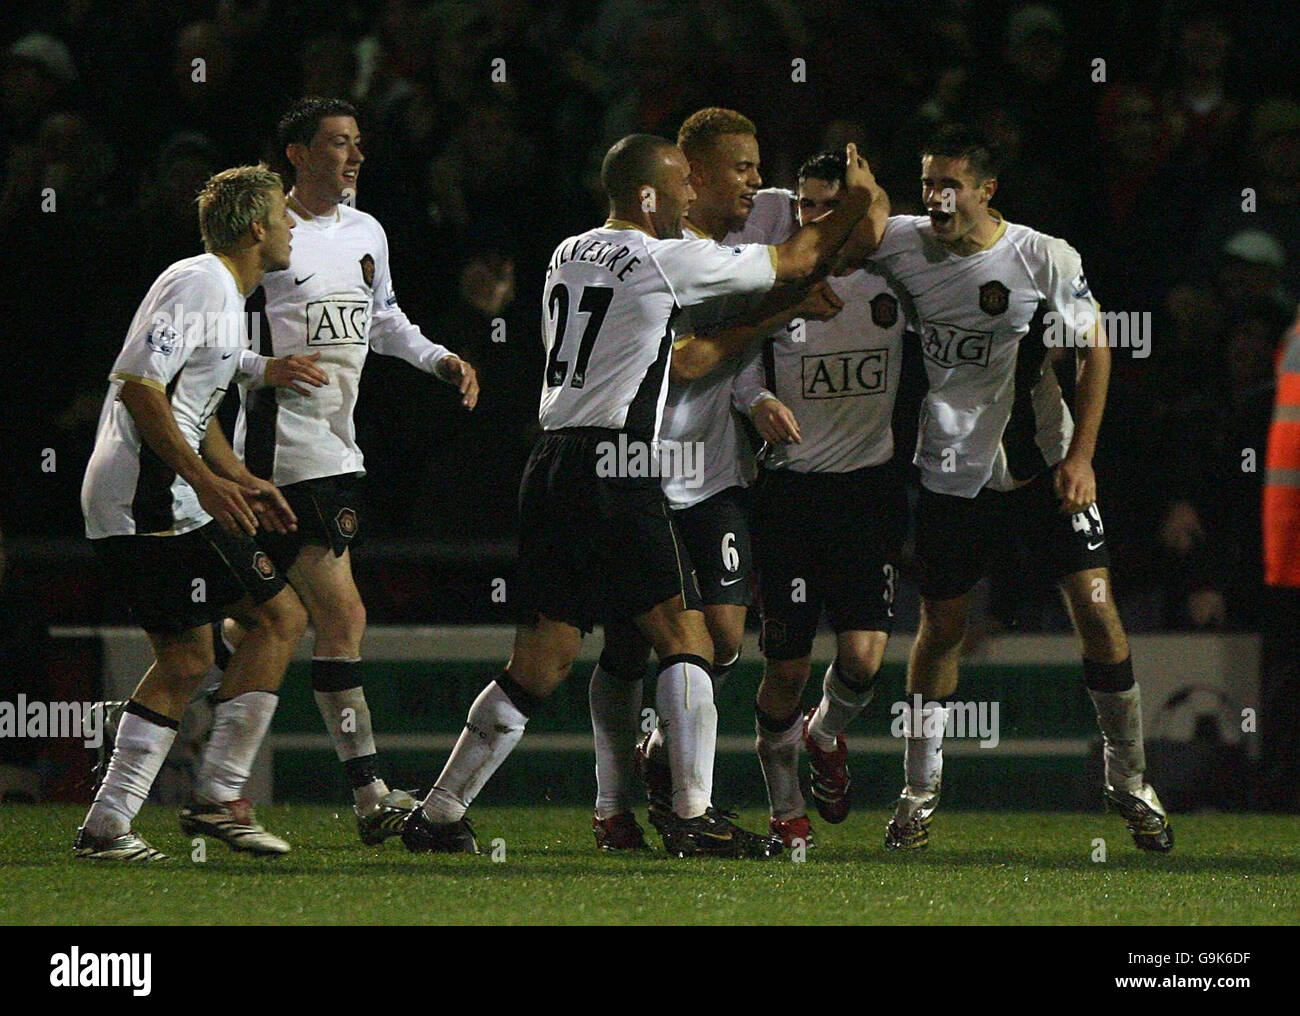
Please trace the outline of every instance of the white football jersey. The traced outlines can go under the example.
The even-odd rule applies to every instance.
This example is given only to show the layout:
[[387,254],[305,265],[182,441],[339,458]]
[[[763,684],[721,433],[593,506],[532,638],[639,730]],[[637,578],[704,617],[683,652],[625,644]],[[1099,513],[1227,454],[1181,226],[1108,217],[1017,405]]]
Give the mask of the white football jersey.
[[1050,364],[1044,332],[1053,315],[1069,322],[1086,320],[1097,312],[1077,252],[1064,241],[1020,225],[1004,223],[1001,235],[985,250],[961,257],[936,242],[927,216],[893,216],[872,261],[910,295],[919,319],[929,390],[923,403],[916,458],[924,486],[935,492],[973,498],[983,487],[1008,491],[1063,459],[1073,434],[1073,422]]
[[[275,356],[322,354],[317,364],[329,375],[328,384],[301,395],[286,387],[244,390],[233,444],[252,472],[282,485],[339,474],[364,472],[362,451],[357,447],[353,417],[361,374],[368,351],[397,356],[430,374],[449,350],[428,340],[398,307],[391,280],[388,244],[383,228],[373,216],[341,203],[331,216],[306,217],[290,207],[296,222],[290,268],[264,276],[265,311],[259,327],[260,354]],[[256,311],[259,294],[255,291],[248,304]]]
[[773,395],[790,409],[800,426],[801,443],[771,446],[764,468],[787,469],[797,472],[845,472],[888,462],[893,453],[892,417],[901,372],[903,336],[909,325],[908,301],[879,273],[862,269],[826,281],[844,304],[839,313],[828,321],[793,321],[750,354],[734,385],[736,406],[746,412],[762,398]]
[[154,282],[137,311],[109,376],[111,383],[100,414],[95,445],[86,470],[81,495],[87,536],[93,539],[122,535],[179,535],[204,525],[212,519],[200,506],[195,491],[142,440],[132,416],[119,398],[123,382],[135,381],[167,394],[179,430],[196,453],[211,418],[236,374],[247,339],[243,296],[231,271],[215,254],[204,254],[171,264]]
[[[702,485],[681,475],[664,476],[663,487],[673,509],[687,508],[732,486],[748,486],[755,476],[755,465],[749,442],[732,409],[732,387],[740,364],[724,365],[703,378],[683,384],[669,384],[661,437],[683,443],[696,442],[703,451]],[[769,188],[758,191],[746,226],[725,236],[723,244],[782,244],[798,229],[795,194],[783,189]],[[735,296],[712,300],[683,312],[674,322],[674,340],[692,332],[737,316],[757,304],[759,297]]]
[[673,336],[671,322],[678,311],[718,296],[767,292],[775,282],[775,250],[762,245],[726,246],[704,239],[657,239],[628,222],[613,221],[562,242],[550,258],[543,295],[542,330],[547,359],[538,418],[544,430],[589,426],[620,430],[641,441],[658,441],[667,385],[667,368]]

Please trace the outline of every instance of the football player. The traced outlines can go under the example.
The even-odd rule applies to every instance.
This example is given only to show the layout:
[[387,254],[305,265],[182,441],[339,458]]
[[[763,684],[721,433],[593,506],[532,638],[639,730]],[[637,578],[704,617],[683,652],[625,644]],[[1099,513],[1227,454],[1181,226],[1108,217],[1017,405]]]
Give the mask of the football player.
[[[731,387],[740,360],[733,356],[725,367],[710,370],[691,342],[693,333],[754,310],[758,297],[733,295],[684,309],[673,321],[675,343],[661,436],[703,458],[689,476],[679,469],[662,478],[676,529],[695,568],[706,623],[714,648],[713,682],[715,694],[739,658],[751,588],[752,558],[747,490],[754,476],[753,453],[731,404]],[[651,822],[658,827],[671,815],[671,775],[664,751],[664,729],[658,725],[635,745],[643,682],[650,647],[631,624],[605,627],[606,644],[590,681],[589,696],[596,749],[597,797],[593,825],[597,845],[604,849],[638,849],[645,843],[633,813],[634,765],[639,765],[649,800]],[[712,239],[725,245],[782,243],[795,231],[794,195],[784,189],[761,189],[760,156],[754,123],[733,109],[704,108],[687,117],[679,130],[678,145],[688,160],[695,197],[683,222],[683,236]],[[793,299],[783,316],[767,322],[777,328],[798,313],[817,314],[819,309]]]
[[[869,247],[840,252],[842,265],[829,282],[843,309],[829,321],[798,320],[777,331],[748,361],[735,383],[736,406],[748,412],[769,449],[755,491],[755,552],[760,580],[765,672],[756,697],[757,747],[769,795],[772,831],[789,847],[801,840],[811,846],[812,830],[798,782],[798,748],[804,744],[811,762],[811,790],[819,812],[828,823],[843,822],[851,807],[845,729],[873,698],[892,624],[897,562],[908,515],[903,474],[894,461],[893,416],[902,368],[902,348],[909,317],[906,300],[883,275],[860,265]],[[844,187],[844,156],[826,151],[809,159],[799,171],[798,217],[804,225],[838,206]],[[837,652],[824,674],[822,699],[805,717],[799,699],[810,674],[812,644],[823,609],[836,636]],[[881,208],[881,230],[888,210]]]
[[174,263],[159,276],[140,305],[113,367],[81,493],[87,532],[97,555],[120,583],[134,616],[154,647],[155,662],[135,689],[120,719],[107,769],[73,847],[77,858],[150,862],[166,858],[130,828],[176,736],[180,718],[213,659],[209,624],[231,613],[244,619],[250,630],[231,658],[218,694],[212,737],[223,749],[221,766],[204,771],[181,821],[186,833],[217,836],[236,849],[262,854],[285,853],[289,845],[260,827],[242,790],[277,702],[276,690],[308,621],[303,606],[265,551],[252,538],[258,530],[292,534],[297,517],[273,483],[254,475],[233,452],[214,414],[242,362],[248,341],[243,302],[265,273],[289,266],[293,221],[287,213],[280,177],[263,167],[243,166],[214,175],[199,195],[199,220],[206,253]]
[[[1082,672],[1104,740],[1105,798],[1123,817],[1140,849],[1166,852],[1174,846],[1172,830],[1154,789],[1146,782],[1139,688],[1114,596],[1092,461],[1105,402],[1112,355],[1078,254],[1067,242],[1006,221],[990,205],[998,187],[998,153],[979,131],[953,124],[939,129],[922,151],[922,195],[927,215],[893,217],[872,260],[912,297],[920,323],[929,390],[924,401],[916,459],[922,480],[917,512],[916,554],[922,603],[921,624],[909,660],[907,692],[924,698],[923,708],[904,712],[906,782],[886,831],[887,848],[924,847],[940,793],[946,705],[957,689],[959,655],[973,588],[984,573],[989,555],[1009,537],[1017,535],[1060,585],[1082,647]],[[1069,349],[1078,354],[1075,414],[1064,403],[1049,354]]]
[[[352,575],[350,548],[361,530],[360,483],[365,466],[352,423],[362,368],[369,350],[399,357],[455,388],[468,411],[477,403],[478,385],[473,366],[425,337],[399,308],[392,284],[387,235],[371,215],[352,207],[364,158],[354,108],[344,100],[309,97],[294,103],[278,124],[278,140],[295,174],[287,205],[297,228],[295,254],[289,269],[269,275],[249,300],[250,310],[261,315],[261,354],[317,353],[329,383],[309,394],[284,387],[247,390],[236,426],[235,447],[257,472],[273,477],[300,520],[293,534],[263,534],[261,543],[304,601],[315,633],[310,672],[315,699],[351,786],[360,839],[373,845],[398,834],[417,801],[404,791],[390,790],[380,774],[370,712],[361,683],[361,650],[366,620],[365,608]],[[201,765],[221,766],[222,745],[209,741]],[[231,643],[239,643],[238,627],[227,624]]]

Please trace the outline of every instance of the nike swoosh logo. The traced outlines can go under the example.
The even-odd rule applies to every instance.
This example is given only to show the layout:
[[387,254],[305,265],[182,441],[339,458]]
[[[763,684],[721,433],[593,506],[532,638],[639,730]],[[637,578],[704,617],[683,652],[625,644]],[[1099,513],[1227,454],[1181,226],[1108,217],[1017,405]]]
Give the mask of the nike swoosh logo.
[[229,358],[235,354],[231,353],[226,353],[228,354],[223,354],[221,358],[224,360]]
[[721,586],[729,586],[734,584],[743,580],[744,576],[743,576],[730,580],[721,580],[720,583]]
[[1087,545],[1088,550],[1095,550],[1100,548],[1103,544],[1105,540],[1101,540],[1094,543],[1090,541]]
[[300,285],[313,278],[316,273],[313,273],[309,275],[300,279],[296,278],[295,277],[294,281],[296,285]]

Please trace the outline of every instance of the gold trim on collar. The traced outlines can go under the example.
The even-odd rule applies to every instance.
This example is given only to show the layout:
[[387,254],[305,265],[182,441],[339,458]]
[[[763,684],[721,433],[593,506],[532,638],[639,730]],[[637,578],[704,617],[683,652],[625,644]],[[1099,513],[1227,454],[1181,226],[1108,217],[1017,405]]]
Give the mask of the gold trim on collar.
[[617,229],[624,230],[636,230],[651,235],[644,227],[630,221],[613,218],[608,218],[601,228]]

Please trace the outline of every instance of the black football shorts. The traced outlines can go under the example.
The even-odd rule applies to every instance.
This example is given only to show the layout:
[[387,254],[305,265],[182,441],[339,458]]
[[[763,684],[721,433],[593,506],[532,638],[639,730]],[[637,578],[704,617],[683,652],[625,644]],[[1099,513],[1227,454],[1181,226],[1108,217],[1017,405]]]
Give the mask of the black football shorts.
[[1047,469],[1023,486],[1005,493],[984,488],[973,498],[939,494],[922,487],[917,505],[916,554],[918,584],[922,597],[932,600],[951,599],[968,593],[987,572],[994,555],[1022,553],[1032,569],[1055,581],[1080,571],[1110,567],[1100,510],[1095,502],[1083,511],[1068,515],[1060,510],[1060,500],[1054,490],[1053,469]]
[[841,473],[804,473],[787,470],[763,470],[755,491],[754,536],[763,620],[761,647],[766,658],[774,660],[796,659],[809,655],[823,610],[833,631],[892,631],[898,559],[907,524],[908,508],[902,473],[889,463]]
[[668,599],[679,598],[683,609],[700,610],[701,602],[689,556],[675,526],[658,477],[600,476],[597,463],[610,461],[609,448],[616,447],[620,432],[601,428],[568,428],[539,435],[524,471],[519,497],[520,531],[517,612],[521,624],[534,624],[539,614],[574,626],[586,634],[598,623],[630,620]]
[[174,633],[210,624],[227,616],[229,607],[246,597],[256,604],[264,603],[283,590],[286,581],[267,552],[250,536],[229,534],[214,520],[195,530],[176,536],[114,536],[91,541],[96,553],[127,600],[134,621],[147,632]]

